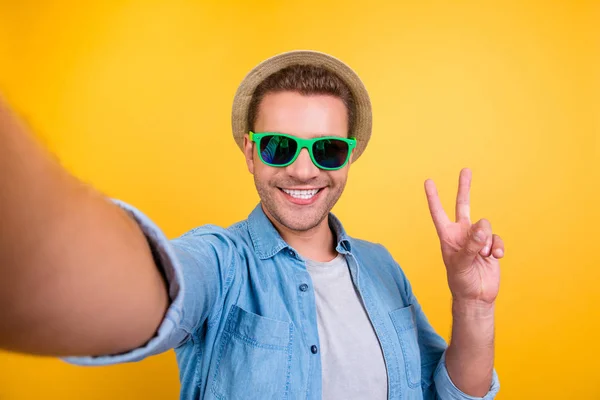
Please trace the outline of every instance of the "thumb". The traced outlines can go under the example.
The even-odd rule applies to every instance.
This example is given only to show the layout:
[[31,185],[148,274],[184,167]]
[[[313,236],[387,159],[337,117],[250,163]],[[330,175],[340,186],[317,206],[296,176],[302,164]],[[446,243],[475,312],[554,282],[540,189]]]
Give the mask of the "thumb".
[[478,224],[473,224],[469,230],[467,240],[464,246],[460,252],[461,257],[463,262],[471,263],[486,244],[487,240],[487,236],[485,230]]

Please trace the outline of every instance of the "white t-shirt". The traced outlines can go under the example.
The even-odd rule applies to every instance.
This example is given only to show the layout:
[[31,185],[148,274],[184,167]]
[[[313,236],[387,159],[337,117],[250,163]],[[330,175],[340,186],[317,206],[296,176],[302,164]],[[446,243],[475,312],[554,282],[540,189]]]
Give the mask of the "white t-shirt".
[[331,262],[318,262],[307,259],[306,266],[312,278],[316,301],[318,329],[321,352],[323,385],[322,395],[324,400],[342,399],[347,400],[386,400],[388,391],[386,368],[380,344],[364,307],[360,296],[352,281],[347,262],[341,253]]

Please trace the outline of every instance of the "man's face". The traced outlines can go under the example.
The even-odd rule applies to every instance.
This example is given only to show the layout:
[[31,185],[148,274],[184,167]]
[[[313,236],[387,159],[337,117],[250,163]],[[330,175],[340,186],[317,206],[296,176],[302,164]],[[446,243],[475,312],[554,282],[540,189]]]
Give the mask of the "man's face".
[[[313,164],[307,149],[302,149],[298,157],[291,165],[281,168],[267,166],[260,160],[255,143],[251,143],[247,134],[245,140],[245,155],[249,171],[253,174],[256,187],[266,214],[282,226],[294,231],[307,231],[319,225],[327,216],[342,193],[346,183],[350,162],[341,169],[333,171],[322,170]],[[303,138],[313,138],[321,136],[337,136],[346,138],[348,130],[347,111],[341,99],[327,95],[315,95],[305,96],[295,92],[268,93],[260,104],[254,128],[254,132],[271,132],[284,133]]]

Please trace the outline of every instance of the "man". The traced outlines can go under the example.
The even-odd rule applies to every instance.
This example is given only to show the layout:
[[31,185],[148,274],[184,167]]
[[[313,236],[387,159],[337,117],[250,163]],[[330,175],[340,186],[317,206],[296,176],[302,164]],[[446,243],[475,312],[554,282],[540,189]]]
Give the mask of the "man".
[[442,254],[453,299],[453,337],[449,347],[428,322],[402,270],[382,246],[347,236],[339,220],[329,212],[343,192],[351,163],[356,161],[365,149],[371,133],[371,108],[367,91],[355,73],[341,61],[319,52],[294,51],[266,59],[248,74],[235,95],[232,118],[234,138],[244,154],[261,200],[247,219],[228,228],[201,226],[170,242],[139,210],[118,201],[110,202],[66,173],[29,139],[5,106],[0,112],[0,258],[0,321],[0,347],[14,351],[57,356],[84,366],[136,361],[174,348],[181,371],[181,399],[492,399],[500,388],[494,369],[494,304],[499,285],[499,261],[505,246],[485,219],[471,225],[469,218],[470,171],[461,171],[454,223],[443,212],[434,184],[429,180],[424,184],[433,220],[441,241]]

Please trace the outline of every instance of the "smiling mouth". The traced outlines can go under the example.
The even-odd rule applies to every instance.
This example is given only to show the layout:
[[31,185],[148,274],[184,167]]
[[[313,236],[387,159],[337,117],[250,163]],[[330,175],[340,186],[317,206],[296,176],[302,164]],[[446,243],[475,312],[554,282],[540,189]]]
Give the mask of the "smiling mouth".
[[307,200],[308,200],[315,196],[321,189],[308,189],[304,190],[290,189],[286,189],[280,188],[283,192],[296,199]]

